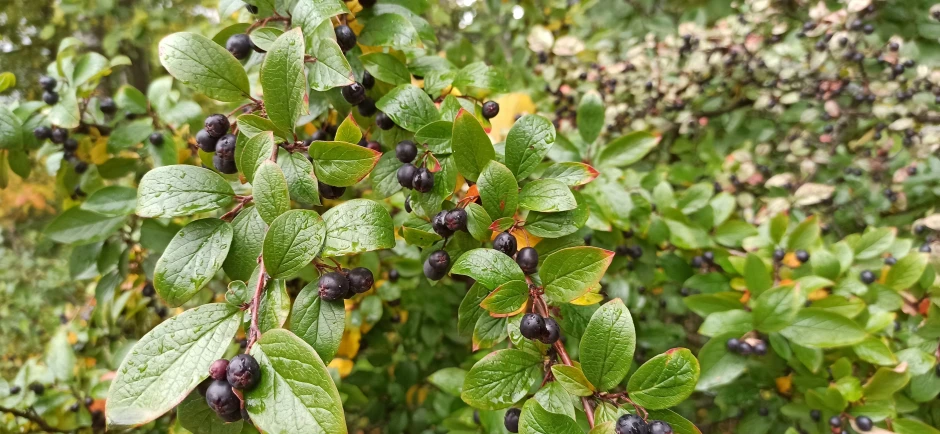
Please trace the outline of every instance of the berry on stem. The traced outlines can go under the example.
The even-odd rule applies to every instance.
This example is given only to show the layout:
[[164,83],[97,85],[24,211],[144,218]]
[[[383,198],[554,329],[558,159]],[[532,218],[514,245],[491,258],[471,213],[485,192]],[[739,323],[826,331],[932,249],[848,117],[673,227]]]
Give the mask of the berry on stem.
[[374,277],[372,271],[364,267],[359,267],[351,269],[347,274],[347,278],[349,283],[349,287],[352,292],[358,294],[368,291],[374,285]]
[[237,59],[242,60],[248,57],[251,53],[253,49],[249,35],[242,33],[231,35],[226,42],[226,49]]
[[355,47],[357,42],[357,37],[351,28],[347,25],[339,25],[334,30],[337,42],[344,53]]
[[211,364],[209,370],[209,375],[211,379],[218,380],[225,380],[227,375],[227,370],[230,362],[225,359],[218,359]]
[[450,265],[450,256],[445,250],[438,250],[429,255],[424,264],[423,269],[425,276],[431,280],[440,280],[446,275]]
[[618,419],[615,426],[615,430],[617,434],[648,434],[648,424],[641,418],[635,415],[629,414],[621,415]]
[[213,380],[209,385],[205,392],[206,402],[211,409],[224,420],[232,414],[238,414],[240,417],[240,402],[232,387],[227,381],[221,380]]
[[117,107],[113,99],[109,97],[105,97],[100,100],[99,104],[99,108],[104,114],[108,115],[112,115],[117,112]]
[[485,119],[491,119],[497,116],[499,112],[499,105],[494,101],[488,101],[483,104],[482,109],[482,114]]
[[388,130],[392,129],[395,125],[393,120],[387,115],[383,112],[378,112],[375,118],[376,125],[383,130]]
[[422,167],[417,169],[412,182],[414,190],[424,193],[430,192],[434,185],[434,180],[433,173],[426,168]]
[[526,247],[519,250],[516,256],[516,261],[524,273],[528,275],[536,272],[538,264],[538,252],[533,247]]
[[520,333],[526,338],[532,340],[540,339],[543,335],[545,330],[545,319],[536,313],[526,313],[523,317],[520,323]]
[[336,199],[342,196],[345,192],[346,188],[333,186],[320,182],[318,182],[318,190],[320,194],[323,198],[330,199]]
[[799,262],[804,263],[808,262],[810,258],[810,254],[805,250],[800,249],[802,250],[798,250],[794,253],[796,258]]
[[432,228],[436,233],[442,237],[446,238],[453,235],[454,231],[449,228],[446,223],[447,210],[442,210],[433,217],[431,222]]
[[414,142],[410,140],[403,140],[396,145],[396,158],[403,163],[412,163],[416,157],[418,151],[416,146]]
[[674,432],[671,426],[666,422],[658,420],[653,420],[649,425],[649,434],[671,434]]
[[341,272],[329,272],[321,276],[318,281],[318,292],[321,299],[328,301],[333,301],[342,299],[348,291],[349,285],[348,279]]
[[47,126],[39,126],[33,130],[33,134],[36,139],[41,140],[45,140],[51,138],[52,134],[52,129]]
[[365,92],[365,88],[359,82],[355,82],[349,85],[342,88],[341,93],[344,99],[350,104],[354,106],[358,105],[364,101],[366,97]]
[[493,248],[511,257],[515,255],[517,251],[517,242],[514,236],[508,232],[503,232],[496,236],[493,242]]
[[398,169],[397,174],[398,181],[401,186],[405,188],[413,188],[415,176],[418,172],[418,168],[411,164],[407,163],[402,166]]
[[45,91],[42,95],[42,100],[48,105],[52,105],[56,104],[59,100],[59,94],[53,91]]
[[870,431],[874,427],[873,422],[869,417],[865,416],[859,416],[855,419],[855,423],[859,430],[865,432]]
[[553,318],[549,317],[544,319],[544,324],[541,336],[539,338],[540,341],[545,344],[552,345],[560,339],[560,328],[558,324]]
[[869,284],[873,283],[876,279],[876,278],[873,272],[869,270],[865,270],[860,273],[860,279],[863,283],[868,284]]
[[227,117],[222,114],[213,114],[206,118],[204,124],[206,132],[212,137],[219,138],[228,133],[231,125]]
[[47,76],[43,76],[39,78],[39,83],[42,89],[46,91],[50,91],[54,90],[57,84],[57,80],[55,78]]
[[447,228],[452,231],[465,231],[467,228],[467,213],[465,209],[461,208],[456,208],[447,212],[444,220]]
[[229,362],[226,373],[226,380],[235,388],[241,390],[251,390],[259,383],[261,375],[260,366],[255,358],[248,354],[238,354]]
[[211,153],[216,151],[217,143],[219,139],[211,136],[205,129],[201,129],[196,133],[195,138],[196,142],[200,149],[207,153]]
[[512,433],[518,433],[519,427],[519,420],[521,413],[521,409],[517,408],[511,408],[506,411],[504,418],[504,426],[506,430]]
[[148,139],[151,144],[155,146],[162,146],[164,142],[164,138],[163,134],[158,132],[155,132],[150,135]]

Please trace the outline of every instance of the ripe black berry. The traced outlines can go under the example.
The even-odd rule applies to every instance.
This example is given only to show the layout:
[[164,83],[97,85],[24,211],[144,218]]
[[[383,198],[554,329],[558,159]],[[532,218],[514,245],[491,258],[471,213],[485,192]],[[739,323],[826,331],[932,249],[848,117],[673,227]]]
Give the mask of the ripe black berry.
[[336,199],[342,196],[345,192],[346,188],[333,186],[320,182],[318,182],[318,190],[321,196],[327,199]]
[[433,173],[426,168],[422,167],[417,170],[414,176],[412,184],[413,184],[413,188],[417,191],[424,193],[431,191],[434,185],[434,180]]
[[218,138],[213,137],[204,129],[200,129],[196,134],[195,139],[197,144],[203,152],[211,153],[216,151],[217,141],[218,143]]
[[227,368],[226,375],[227,381],[235,388],[241,390],[251,390],[259,383],[261,375],[260,366],[254,357],[248,354],[237,354],[230,362]]
[[211,364],[209,370],[209,376],[214,380],[225,380],[227,376],[227,372],[230,362],[225,359],[218,359]]
[[767,354],[768,349],[766,343],[762,341],[758,341],[753,347],[754,353],[759,356],[763,356]]
[[340,25],[334,29],[337,42],[343,52],[345,52],[355,47],[357,42],[357,37],[351,28],[346,25]]
[[375,121],[377,126],[383,130],[388,130],[392,129],[395,125],[393,120],[387,115],[383,112],[379,112],[376,116]]
[[741,342],[740,340],[735,338],[731,338],[726,342],[726,346],[728,350],[728,351],[736,353],[740,350],[739,349]]
[[34,393],[39,396],[43,395],[45,390],[45,386],[43,384],[36,382],[32,382],[34,383],[30,383],[28,387],[30,391]]
[[73,153],[78,149],[79,145],[78,141],[73,138],[69,137],[63,144],[63,149],[67,152]]
[[710,264],[713,264],[714,262],[715,257],[713,252],[711,251],[705,251],[702,256],[703,260]]
[[236,142],[233,135],[230,139],[230,135],[226,135],[216,141],[215,152],[213,156],[213,164],[218,171],[222,173],[229,174],[237,173],[237,167],[235,161],[235,152]]
[[418,172],[418,168],[411,164],[405,164],[397,170],[397,175],[398,181],[401,186],[405,188],[413,188],[413,183],[415,176]]
[[365,89],[359,82],[355,82],[347,86],[343,87],[341,91],[342,95],[346,101],[350,104],[354,106],[359,104],[363,102],[366,96],[365,93]]
[[71,404],[68,409],[69,409],[70,412],[78,412],[80,408],[80,404],[76,402],[76,403]]
[[399,271],[396,269],[391,269],[388,274],[388,278],[390,282],[395,282],[399,279],[400,275]]
[[536,313],[526,313],[523,317],[520,324],[520,333],[526,338],[532,340],[540,339],[543,335],[545,331],[545,319]]
[[351,270],[347,273],[347,278],[349,283],[349,287],[352,292],[358,294],[368,291],[374,285],[374,277],[372,271],[363,267],[358,267]]
[[348,291],[349,285],[348,279],[341,273],[337,272],[330,272],[321,276],[318,281],[318,289],[320,298],[327,301],[333,301],[342,299]]
[[227,117],[222,114],[213,114],[206,118],[204,124],[206,132],[212,137],[219,138],[228,133],[230,127],[230,123]]
[[806,263],[810,258],[810,254],[806,251],[801,249],[796,251],[795,254],[797,260],[802,263]]
[[618,419],[616,423],[615,430],[617,434],[648,434],[648,425],[643,419],[635,415],[629,414],[625,414]]
[[925,243],[921,245],[919,249],[919,252],[925,253],[929,253],[932,251],[931,247],[929,243]]
[[511,433],[518,433],[519,427],[519,421],[521,410],[517,408],[511,408],[506,411],[504,419],[504,425],[505,429]]
[[774,250],[773,254],[773,258],[775,262],[779,262],[783,260],[785,256],[786,253],[784,249],[779,249],[779,248]]
[[884,264],[889,265],[889,266],[894,265],[897,263],[897,259],[895,257],[891,256],[884,258]]
[[873,421],[869,417],[865,416],[858,416],[855,420],[856,425],[860,431],[870,431],[873,427]]
[[418,150],[414,142],[409,140],[403,140],[396,145],[396,157],[403,163],[409,163],[413,162],[417,155]]
[[821,416],[821,411],[815,409],[810,411],[810,415],[811,419],[818,422],[820,420]]
[[100,100],[99,104],[99,108],[104,114],[109,115],[113,115],[117,110],[116,104],[112,98],[108,97],[105,97]]
[[830,426],[835,428],[840,427],[841,427],[842,423],[841,418],[838,416],[832,416],[829,420],[829,422]]
[[39,140],[45,140],[50,138],[52,134],[52,129],[47,126],[39,126],[33,130],[34,137]]
[[59,100],[59,94],[53,91],[46,91],[42,93],[42,98],[45,103],[49,105],[55,105]]
[[663,421],[656,420],[649,423],[649,434],[671,434],[674,432],[671,426],[667,423]]
[[860,273],[860,278],[862,282],[866,284],[870,284],[874,282],[876,278],[875,277],[874,273],[869,270],[865,270]]
[[9,393],[11,395],[16,395],[20,393],[21,389],[21,387],[19,386],[12,386],[11,388],[10,386]]
[[57,82],[54,78],[47,76],[43,76],[39,78],[39,83],[42,89],[46,91],[51,91],[55,89]]
[[442,237],[446,238],[453,235],[454,231],[448,228],[446,221],[446,217],[449,211],[442,210],[433,217],[431,221],[432,228],[436,233]]
[[461,208],[456,208],[447,212],[445,219],[445,223],[448,229],[452,231],[462,231],[467,229],[467,213],[465,209]]
[[558,341],[560,337],[560,328],[557,322],[553,318],[549,317],[544,319],[544,325],[541,336],[539,338],[540,341],[545,344],[551,345]]
[[224,157],[234,159],[234,152],[236,145],[237,139],[235,135],[231,134],[227,134],[218,139],[217,139],[215,148],[217,154],[222,154]]
[[704,265],[704,261],[702,257],[697,255],[693,257],[690,263],[691,267],[696,268],[700,268]]
[[233,390],[231,385],[226,381],[222,380],[213,380],[209,385],[205,393],[207,405],[220,416],[225,415],[229,415],[233,413],[240,414],[240,403],[238,398]]
[[483,104],[482,109],[482,114],[485,119],[491,119],[497,116],[499,112],[499,105],[494,101],[488,101]]
[[164,142],[164,135],[158,132],[153,132],[149,137],[149,141],[152,145],[157,146],[162,146]]
[[74,169],[76,173],[81,174],[82,174],[87,171],[88,165],[86,162],[78,160],[74,163]]
[[375,83],[375,79],[368,71],[364,71],[361,83],[367,89],[371,89],[373,88]]
[[407,196],[404,202],[404,209],[406,213],[410,213],[412,212],[411,199],[411,195]]
[[503,232],[498,234],[493,242],[493,248],[511,257],[515,255],[517,251],[517,242],[514,236],[508,232]]
[[749,343],[745,342],[741,342],[738,346],[738,353],[743,356],[747,356],[753,353],[753,348]]
[[241,60],[246,58],[252,53],[252,43],[249,36],[243,33],[231,35],[226,42],[226,49],[237,59]]
[[258,7],[254,5],[245,3],[245,7],[246,9],[249,13],[253,14],[257,14],[259,11]]
[[431,280],[439,280],[446,275],[450,265],[450,258],[448,253],[443,250],[439,250],[430,254],[424,264],[423,269],[425,276]]
[[533,247],[526,247],[519,250],[516,256],[516,261],[517,263],[525,274],[532,274],[537,270],[538,262],[538,253]]
[[357,107],[359,112],[361,116],[366,117],[370,117],[374,115],[377,111],[377,109],[374,100],[368,97],[366,97]]

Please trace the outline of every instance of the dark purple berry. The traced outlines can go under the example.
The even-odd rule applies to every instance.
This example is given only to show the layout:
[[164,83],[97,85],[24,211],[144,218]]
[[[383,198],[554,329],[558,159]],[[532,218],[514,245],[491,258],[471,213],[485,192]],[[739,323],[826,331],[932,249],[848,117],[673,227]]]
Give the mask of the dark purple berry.
[[39,126],[33,130],[33,134],[36,139],[41,140],[45,140],[51,138],[52,134],[52,129],[47,126]]
[[440,280],[446,275],[450,265],[450,256],[445,250],[439,250],[430,254],[424,263],[423,270],[426,277],[431,280]]
[[387,115],[383,112],[378,112],[375,118],[376,125],[383,130],[388,130],[392,129],[395,125],[393,120]]
[[545,319],[541,316],[535,313],[526,313],[523,317],[520,323],[520,333],[526,338],[532,340],[536,340],[542,337],[545,330]]
[[230,127],[230,123],[227,117],[222,114],[213,114],[206,118],[204,124],[206,132],[212,137],[219,138],[228,133]]
[[418,168],[411,164],[405,164],[398,169],[397,174],[398,181],[401,186],[405,188],[413,188],[413,184],[415,176],[418,172]]
[[226,42],[226,49],[237,59],[241,60],[247,58],[251,53],[253,49],[252,43],[249,36],[246,34],[240,33],[230,36]]
[[357,38],[352,29],[346,25],[339,25],[334,30],[337,42],[343,52],[348,51],[356,46]]
[[216,151],[217,143],[219,139],[211,136],[209,134],[205,129],[201,129],[196,133],[195,138],[197,144],[201,150],[208,153],[212,153]]
[[518,433],[519,427],[519,422],[521,411],[519,408],[511,408],[506,411],[504,418],[504,425],[505,429],[511,433]]
[[209,370],[209,376],[214,380],[225,380],[227,376],[227,370],[230,363],[227,359],[218,359],[211,364]]
[[158,132],[153,132],[149,137],[149,142],[153,145],[158,147],[163,145],[164,141],[164,135]]
[[341,272],[329,272],[320,277],[317,284],[320,298],[327,301],[333,301],[342,299],[347,294],[349,286],[348,280]]
[[545,344],[552,345],[560,339],[560,328],[557,322],[553,318],[549,317],[544,319],[544,325],[541,336],[539,338],[540,341]]
[[320,182],[318,182],[318,190],[321,196],[327,199],[336,199],[342,196],[345,192],[346,188],[333,186]]
[[240,390],[251,390],[260,382],[261,372],[260,366],[254,357],[248,354],[237,354],[230,362],[227,368],[226,374],[226,378],[229,384],[233,387]]
[[414,142],[410,140],[403,140],[396,145],[396,158],[403,163],[412,163],[416,157],[418,151],[416,146]]
[[42,95],[42,100],[48,105],[52,105],[56,104],[59,100],[59,93],[52,91],[45,91]]
[[103,97],[99,102],[99,108],[104,114],[108,115],[112,115],[117,112],[117,107],[113,99],[109,97]]
[[876,278],[873,272],[869,270],[865,270],[860,273],[860,279],[863,283],[868,284],[869,284],[873,283],[876,279]]
[[361,267],[351,269],[347,274],[347,278],[350,290],[354,293],[359,294],[363,293],[371,289],[374,283],[374,277],[372,271],[367,268]]
[[873,422],[869,417],[865,416],[859,416],[855,419],[855,423],[859,430],[865,432],[870,431],[874,427]]
[[361,83],[367,90],[373,88],[375,84],[375,79],[368,71],[364,71]]
[[497,116],[499,112],[499,105],[494,101],[488,101],[483,104],[482,109],[482,114],[485,119],[491,119]]
[[517,242],[514,236],[508,232],[503,232],[498,234],[493,242],[493,248],[511,257],[515,255],[517,250]]
[[359,82],[355,82],[349,85],[342,88],[341,93],[345,100],[351,105],[355,106],[361,103],[365,100],[365,89]]
[[46,91],[50,91],[54,90],[57,84],[57,80],[55,78],[47,76],[43,76],[39,78],[39,83],[42,89]]
[[461,208],[454,208],[446,213],[445,220],[446,227],[452,231],[462,231],[467,229],[467,213],[465,209]]
[[377,111],[377,109],[374,100],[366,96],[361,103],[357,107],[360,115],[364,117],[370,117],[374,115]]
[[214,380],[209,384],[205,394],[207,405],[220,416],[239,412],[240,402],[232,387],[227,381],[221,380]]
[[525,274],[533,274],[537,269],[539,256],[537,250],[531,247],[526,247],[519,250],[515,258],[517,263]]
[[446,223],[447,210],[442,210],[433,217],[431,222],[432,228],[436,233],[442,237],[446,238],[453,235],[454,231],[449,228]]
[[434,185],[434,180],[433,173],[426,168],[423,167],[418,169],[414,176],[413,181],[413,186],[414,190],[424,193],[430,192]]
[[674,433],[673,428],[667,423],[663,421],[657,420],[653,420],[649,425],[649,434],[670,434]]
[[618,419],[615,426],[615,430],[617,434],[648,434],[648,425],[643,419],[635,415],[629,414],[625,414]]

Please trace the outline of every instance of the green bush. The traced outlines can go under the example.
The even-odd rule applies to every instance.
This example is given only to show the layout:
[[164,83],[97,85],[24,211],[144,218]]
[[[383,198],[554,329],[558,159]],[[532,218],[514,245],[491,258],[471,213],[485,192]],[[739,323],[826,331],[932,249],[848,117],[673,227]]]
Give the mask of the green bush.
[[[710,3],[693,7],[610,1],[436,5],[421,1],[259,0],[218,4],[221,23],[181,29],[155,4],[156,58],[167,73],[144,84],[127,79],[142,63],[113,48],[91,49],[80,38],[64,38],[42,77],[0,74],[0,90],[17,89],[11,105],[0,107],[0,186],[17,185],[37,170],[53,174],[62,210],[43,230],[44,240],[70,246],[68,275],[54,259],[34,292],[24,277],[11,277],[4,309],[39,318],[41,335],[5,344],[14,355],[0,383],[0,426],[10,432],[320,432],[591,433],[645,434],[873,432],[907,434],[940,433],[940,289],[936,276],[938,137],[937,6],[915,3],[901,7],[852,0],[844,4]],[[19,313],[0,320],[0,330],[27,332]],[[31,265],[3,254],[16,276]]]

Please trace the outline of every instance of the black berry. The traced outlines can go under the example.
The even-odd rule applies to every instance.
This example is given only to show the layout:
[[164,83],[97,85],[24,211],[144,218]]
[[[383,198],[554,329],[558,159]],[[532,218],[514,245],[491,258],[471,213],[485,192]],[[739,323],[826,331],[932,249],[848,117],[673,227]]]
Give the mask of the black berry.
[[808,261],[809,261],[810,257],[809,253],[807,251],[803,250],[797,250],[795,253],[796,258],[799,262],[804,263]]
[[768,349],[766,343],[762,341],[758,341],[753,347],[754,351],[755,354],[759,356],[763,356],[767,354]]
[[735,338],[731,338],[726,342],[726,346],[728,350],[728,351],[736,353],[740,350],[739,349],[741,342],[740,340]]
[[775,249],[773,253],[773,257],[774,261],[779,262],[783,260],[785,256],[786,252],[784,249],[777,248],[779,249]]
[[418,169],[414,176],[413,181],[413,188],[417,191],[424,193],[431,191],[434,185],[434,178],[432,173],[426,168],[423,167]]
[[830,426],[835,428],[840,427],[841,427],[842,423],[841,418],[838,416],[832,416],[829,420],[829,422]]
[[452,231],[462,231],[467,229],[467,213],[465,209],[461,208],[456,208],[447,212],[445,219],[445,223],[448,229]]
[[504,425],[505,429],[511,433],[518,433],[519,427],[519,421],[521,410],[517,408],[511,408],[506,411],[504,419]]
[[869,270],[865,270],[860,273],[860,278],[862,282],[866,284],[870,284],[874,282],[876,278],[873,272]]
[[395,282],[399,279],[400,275],[399,271],[396,269],[391,269],[388,274],[388,278],[390,282]]
[[533,247],[526,247],[519,250],[516,256],[516,262],[525,274],[532,274],[537,270],[538,262],[538,252]]
[[671,426],[667,423],[663,421],[656,420],[649,423],[649,434],[671,434],[674,432]]
[[371,89],[374,87],[375,83],[375,79],[368,71],[364,71],[361,83],[367,89]]
[[409,163],[413,162],[417,155],[418,150],[414,142],[409,140],[403,140],[396,145],[396,157],[403,163]]
[[747,356],[753,353],[753,348],[749,343],[745,342],[741,342],[738,347],[738,353],[743,356]]
[[214,380],[225,380],[227,376],[227,370],[230,363],[227,359],[218,359],[211,364],[209,370],[209,376]]
[[321,196],[327,199],[336,199],[342,196],[345,192],[346,188],[333,186],[320,182],[318,182],[318,190]]
[[76,173],[81,174],[82,174],[87,171],[88,165],[86,162],[78,160],[74,163],[74,169]]
[[870,431],[873,427],[873,421],[869,417],[865,416],[858,416],[855,420],[856,425],[860,431]]
[[454,231],[449,228],[446,223],[446,217],[449,211],[443,210],[438,213],[433,217],[431,222],[433,230],[442,237],[446,238],[453,235]]
[[226,378],[233,387],[240,390],[251,390],[259,383],[261,375],[260,366],[254,357],[248,354],[237,354],[230,362],[227,368],[226,374]]
[[931,247],[929,243],[923,243],[919,248],[919,252],[925,253],[929,253],[932,251]]
[[69,137],[63,144],[63,149],[67,152],[73,153],[78,149],[79,145],[78,141],[73,138]]
[[253,49],[251,40],[247,34],[240,33],[230,36],[226,42],[226,49],[237,59],[241,60],[247,58],[251,53]]
[[341,91],[342,95],[347,102],[352,105],[357,105],[363,102],[366,96],[365,93],[365,89],[359,82],[355,82],[347,86],[343,87]]
[[80,404],[76,402],[76,403],[71,404],[68,409],[69,409],[70,412],[78,412],[80,408]]
[[363,267],[358,267],[351,270],[347,273],[347,278],[349,283],[349,287],[352,292],[358,294],[368,291],[374,285],[374,277],[372,271]]
[[346,25],[340,25],[334,29],[337,42],[343,52],[345,52],[355,47],[357,42],[357,37],[351,28]]
[[196,133],[195,138],[196,142],[200,149],[207,153],[211,153],[216,151],[217,141],[218,143],[218,138],[212,137],[205,129],[201,129]]
[[450,265],[450,258],[448,253],[443,250],[438,250],[429,255],[424,264],[423,270],[426,277],[432,280],[440,280],[446,275]]
[[318,281],[318,288],[320,298],[327,301],[333,301],[342,299],[348,291],[349,285],[348,279],[341,273],[337,272],[330,272],[321,276]]
[[215,138],[219,138],[228,133],[230,127],[230,123],[227,117],[222,114],[213,114],[206,118],[204,123],[205,129],[210,136]]
[[810,415],[811,419],[818,422],[820,420],[821,416],[821,411],[815,409],[810,411]]
[[42,89],[46,91],[51,91],[55,89],[57,82],[54,78],[47,76],[43,76],[39,78],[39,83]]
[[44,140],[49,139],[52,135],[52,129],[47,126],[39,126],[33,130],[33,134],[36,139],[40,140]]
[[149,137],[149,141],[152,145],[157,146],[162,146],[164,142],[164,135],[158,132],[153,132]]
[[236,144],[233,135],[230,139],[228,134],[217,140],[217,144],[215,148],[215,153],[213,156],[213,164],[218,171],[222,173],[229,174],[237,173],[237,167],[235,161],[235,150]]
[[416,175],[418,171],[417,167],[411,164],[405,164],[397,170],[397,175],[398,181],[401,186],[405,188],[413,188],[413,182]]
[[884,258],[884,264],[889,265],[889,266],[894,265],[897,263],[897,259],[895,257],[891,256]]
[[104,114],[108,115],[112,115],[116,113],[117,109],[116,105],[113,99],[109,97],[105,97],[100,100],[99,104],[99,108]]
[[482,109],[482,114],[485,119],[491,119],[497,116],[499,112],[499,105],[494,101],[488,101],[483,104]]
[[257,14],[259,11],[258,7],[254,5],[245,3],[245,8],[249,13],[253,14]]
[[526,338],[532,340],[540,339],[543,335],[545,328],[545,319],[536,313],[526,313],[523,317],[520,324],[520,333]]
[[393,120],[387,115],[383,112],[379,112],[376,116],[375,121],[377,126],[383,130],[388,130],[392,129],[395,125]]
[[206,401],[209,407],[221,417],[235,413],[240,415],[240,404],[239,400],[231,386],[227,381],[221,380],[213,380],[209,385],[205,392]]
[[515,255],[517,251],[517,242],[514,236],[508,232],[503,232],[498,234],[493,242],[493,248],[511,257]]
[[9,390],[10,395],[16,395],[20,393],[21,389],[21,387],[19,386],[11,386]]
[[30,391],[34,393],[39,396],[43,395],[45,391],[45,387],[43,384],[36,382],[32,382],[34,383],[30,383],[28,387]]
[[59,94],[53,91],[45,91],[42,95],[42,99],[46,104],[51,105],[56,104],[59,100]]
[[143,296],[148,297],[152,297],[156,294],[155,289],[152,282],[148,281],[143,287],[141,292]]
[[357,107],[359,112],[361,116],[366,117],[370,117],[374,115],[377,111],[377,109],[374,100],[368,97],[366,97]]
[[560,337],[560,328],[557,322],[553,318],[549,317],[544,319],[544,325],[541,336],[539,338],[540,341],[545,344],[551,345],[558,341]]
[[410,195],[405,198],[404,205],[404,209],[406,213],[410,213],[414,210],[412,210],[411,201],[411,197]]
[[643,419],[635,415],[629,414],[625,414],[618,419],[616,423],[615,430],[617,434],[648,434],[648,425]]
[[700,268],[704,265],[704,261],[702,257],[697,255],[693,257],[690,263],[691,267],[696,268]]

